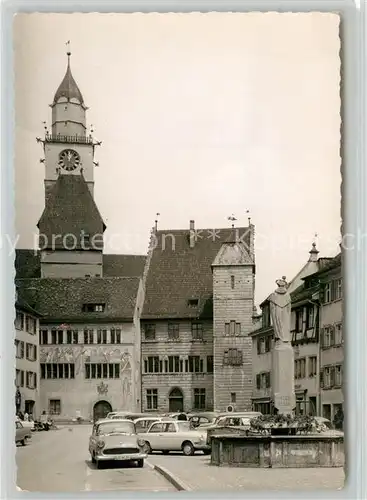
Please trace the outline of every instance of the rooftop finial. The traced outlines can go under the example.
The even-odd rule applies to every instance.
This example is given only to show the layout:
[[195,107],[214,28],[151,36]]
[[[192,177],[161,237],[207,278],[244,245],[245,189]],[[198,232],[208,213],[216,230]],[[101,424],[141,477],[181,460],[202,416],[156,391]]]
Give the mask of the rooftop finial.
[[71,51],[70,50],[70,41],[69,39],[66,43],[67,49],[68,62],[70,62]]

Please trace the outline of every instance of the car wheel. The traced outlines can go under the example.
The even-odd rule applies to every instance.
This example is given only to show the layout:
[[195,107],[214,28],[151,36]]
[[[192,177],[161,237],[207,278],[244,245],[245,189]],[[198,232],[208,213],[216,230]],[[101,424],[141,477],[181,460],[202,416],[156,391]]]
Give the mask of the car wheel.
[[94,455],[92,452],[91,456],[91,460],[94,465],[96,462],[96,460]]
[[162,450],[163,455],[168,455],[169,454],[169,450]]
[[22,446],[26,446],[26,439],[21,440],[20,442]]
[[192,443],[188,441],[187,441],[182,444],[182,450],[184,455],[186,456],[190,456],[194,455],[195,451],[195,449]]
[[144,459],[141,459],[137,460],[137,466],[140,468],[144,467]]
[[203,451],[204,455],[210,455],[211,454],[211,450],[206,450],[208,449],[204,450]]
[[143,446],[144,451],[146,454],[150,454],[152,453],[152,449],[149,442],[145,442],[144,447]]
[[97,460],[95,461],[97,469],[101,469],[102,467],[102,462],[98,460],[97,462]]

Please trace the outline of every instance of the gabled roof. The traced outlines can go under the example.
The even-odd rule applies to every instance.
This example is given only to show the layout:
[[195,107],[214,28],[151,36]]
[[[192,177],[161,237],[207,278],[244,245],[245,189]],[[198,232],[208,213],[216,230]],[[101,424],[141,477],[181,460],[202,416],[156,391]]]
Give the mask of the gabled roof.
[[71,175],[59,175],[59,176],[46,201],[46,205],[38,224],[41,237],[40,243],[44,248],[45,242],[45,237],[50,248],[57,249],[82,249],[81,233],[88,234],[91,243],[96,250],[101,250],[103,247],[102,236],[106,227],[101,216],[83,175]]
[[146,260],[146,255],[129,255],[107,254],[103,254],[103,276],[108,277],[142,277]]
[[66,72],[64,77],[62,81],[55,94],[53,102],[55,105],[61,97],[65,98],[69,101],[72,99],[77,99],[80,104],[84,104],[83,97],[79,89],[78,85],[77,85],[71,72],[70,63],[70,56],[68,53],[68,63]]
[[40,269],[40,252],[35,249],[15,249],[15,264],[16,278],[40,278],[41,274]]
[[16,309],[21,311],[26,312],[36,317],[40,317],[42,315],[31,306],[22,298],[18,296],[15,305]]
[[245,245],[240,242],[234,242],[225,242],[221,247],[216,256],[212,265],[215,266],[237,266],[252,265],[254,264]]
[[301,284],[296,290],[294,290],[291,294],[292,305],[298,302],[305,300],[312,299],[312,296],[317,292],[319,288],[318,284],[314,286],[310,287],[306,287],[305,284]]
[[[190,230],[173,230],[157,231],[146,282],[145,301],[142,314],[142,319],[178,318],[213,318],[213,306],[212,302],[213,288],[212,264],[223,243],[230,235],[232,230],[228,228],[219,230],[205,229],[196,229],[196,236],[194,246],[190,249]],[[238,228],[240,238],[244,240],[247,247],[251,248],[250,241],[251,237],[249,228]],[[189,305],[189,299],[198,301],[198,305]]]
[[[339,253],[333,258],[324,259],[324,261],[317,272],[313,273],[312,277],[318,276],[341,266],[342,262],[342,257],[341,253]],[[306,277],[306,279],[308,278],[310,277]]]
[[[140,278],[117,278],[60,278],[24,279],[15,280],[17,285],[30,305],[38,310],[43,316],[41,320],[44,323],[51,323],[86,322],[131,321],[134,314]],[[83,312],[83,304],[105,304],[105,310],[101,312]]]
[[[146,256],[142,255],[105,254],[102,256],[103,260],[103,277],[142,277],[146,260]],[[40,265],[40,250],[20,249],[16,249],[15,254],[15,263],[16,277],[17,279],[26,278],[41,278]]]

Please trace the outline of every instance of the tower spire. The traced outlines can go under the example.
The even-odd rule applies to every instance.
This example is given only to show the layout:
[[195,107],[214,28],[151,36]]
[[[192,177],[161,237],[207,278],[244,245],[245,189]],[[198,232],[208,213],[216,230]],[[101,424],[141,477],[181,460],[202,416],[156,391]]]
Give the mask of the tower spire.
[[67,65],[67,69],[64,77],[60,85],[55,94],[53,103],[54,105],[58,102],[60,98],[66,98],[69,103],[72,99],[76,99],[81,106],[84,106],[84,102],[83,97],[76,82],[75,81],[71,71],[70,58],[71,58],[70,41],[69,39],[66,43],[67,50],[66,54],[68,59]]

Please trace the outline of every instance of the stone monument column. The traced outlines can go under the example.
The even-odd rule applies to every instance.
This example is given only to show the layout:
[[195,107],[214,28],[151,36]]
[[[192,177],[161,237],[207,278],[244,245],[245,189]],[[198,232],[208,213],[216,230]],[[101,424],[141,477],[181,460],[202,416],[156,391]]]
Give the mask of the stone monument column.
[[290,331],[291,325],[291,297],[287,290],[288,285],[284,276],[281,279],[276,281],[278,288],[271,295],[269,299],[270,305],[270,313],[274,331],[275,345],[272,354],[272,388],[274,405],[280,414],[288,415],[292,415],[296,405],[296,401],[294,387],[294,353],[291,341],[291,335]]

